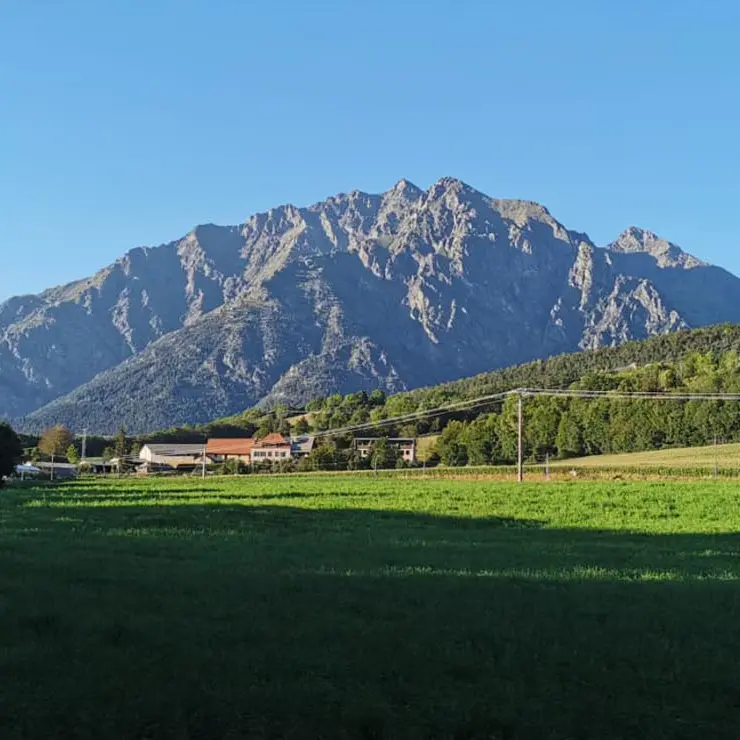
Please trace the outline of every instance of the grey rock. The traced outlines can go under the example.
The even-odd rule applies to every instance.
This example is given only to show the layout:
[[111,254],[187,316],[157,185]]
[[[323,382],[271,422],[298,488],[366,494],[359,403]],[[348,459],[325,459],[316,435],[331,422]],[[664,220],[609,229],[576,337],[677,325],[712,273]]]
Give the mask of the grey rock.
[[205,421],[260,403],[302,404],[314,395],[380,387],[391,392],[445,381],[553,354],[601,346],[707,324],[740,321],[740,279],[703,262],[649,232],[631,227],[605,248],[597,247],[585,234],[566,229],[542,206],[528,201],[492,199],[456,179],[444,178],[424,191],[404,180],[384,194],[344,193],[304,209],[287,205],[253,216],[238,227],[201,226],[182,239],[160,247],[135,249],[91,278],[35,296],[14,298],[0,305],[0,414],[23,419],[22,426],[34,430],[55,422],[106,432],[124,423],[132,432]]

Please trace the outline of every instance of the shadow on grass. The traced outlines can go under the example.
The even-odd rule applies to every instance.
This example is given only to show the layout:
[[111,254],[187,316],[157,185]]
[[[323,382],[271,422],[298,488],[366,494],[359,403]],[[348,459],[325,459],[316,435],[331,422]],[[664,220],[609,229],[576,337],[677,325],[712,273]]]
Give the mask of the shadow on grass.
[[[392,491],[360,491],[306,492],[298,491],[279,493],[261,493],[250,495],[238,489],[230,491],[221,487],[166,488],[141,491],[134,488],[130,489],[120,488],[112,496],[101,493],[100,486],[94,487],[90,486],[89,490],[78,486],[73,490],[76,502],[85,502],[92,506],[99,505],[104,503],[117,506],[150,504],[159,500],[170,500],[189,504],[194,501],[194,496],[203,496],[225,502],[237,500],[246,502],[250,505],[254,502],[282,501],[292,499],[315,499],[319,500],[371,497],[375,499],[384,498],[393,498],[396,494]],[[61,488],[50,486],[45,490],[36,488],[31,490],[27,500],[46,504],[59,502],[64,503],[70,501],[70,494]]]
[[740,656],[740,543],[736,535],[645,535],[545,528],[539,521],[500,518],[469,519],[387,511],[227,505],[71,507],[25,507],[26,495],[4,505],[0,544],[0,668],[6,677],[0,720],[2,738],[82,738],[561,738],[736,738],[740,720],[740,681],[735,670]]

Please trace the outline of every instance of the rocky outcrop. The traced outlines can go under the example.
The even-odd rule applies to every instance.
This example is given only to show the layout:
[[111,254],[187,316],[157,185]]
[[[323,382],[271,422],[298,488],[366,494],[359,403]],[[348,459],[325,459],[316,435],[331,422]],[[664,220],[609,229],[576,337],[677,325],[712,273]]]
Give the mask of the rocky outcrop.
[[542,206],[528,201],[492,199],[456,179],[444,178],[425,191],[403,180],[385,194],[345,193],[304,209],[288,205],[255,215],[238,227],[200,226],[181,240],[155,248],[137,248],[91,278],[35,296],[14,298],[0,306],[0,414],[21,418],[28,429],[58,422],[107,432],[124,423],[133,431],[212,419],[258,403],[302,403],[313,395],[379,387],[391,391],[431,384],[557,353],[601,346],[689,327],[740,320],[740,279],[697,259],[647,231],[630,228],[604,249],[593,244],[587,235],[566,229]]

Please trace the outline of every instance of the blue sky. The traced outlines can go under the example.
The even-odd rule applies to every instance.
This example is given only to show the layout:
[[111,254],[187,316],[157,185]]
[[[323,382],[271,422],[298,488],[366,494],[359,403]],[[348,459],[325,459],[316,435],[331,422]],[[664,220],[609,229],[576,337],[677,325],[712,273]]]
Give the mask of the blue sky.
[[303,205],[355,188],[377,193],[404,176],[424,188],[444,175],[456,176],[491,195],[539,200],[569,228],[584,231],[602,245],[633,223],[657,232],[697,255],[740,274],[740,156],[740,55],[736,40],[740,9],[735,2],[528,0],[416,0],[243,2],[235,0],[1,0],[0,19],[0,297],[38,290],[95,272],[134,246],[172,241],[200,222],[239,223],[256,211],[287,202]]

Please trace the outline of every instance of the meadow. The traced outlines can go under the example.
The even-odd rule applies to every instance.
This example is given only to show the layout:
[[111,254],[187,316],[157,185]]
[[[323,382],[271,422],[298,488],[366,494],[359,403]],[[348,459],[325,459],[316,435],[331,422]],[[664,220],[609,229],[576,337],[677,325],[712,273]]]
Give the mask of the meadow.
[[583,481],[517,484],[483,480],[407,479],[379,476],[297,475],[224,479],[116,480],[21,486],[0,491],[0,738],[146,739],[279,738],[622,739],[737,738],[740,725],[740,504],[737,484],[728,481],[674,482]]
[[737,473],[740,468],[740,443],[728,443],[715,445],[664,449],[630,453],[607,454],[553,461],[553,467],[599,468],[597,467],[636,469],[647,468],[702,469],[711,470],[716,464],[720,470],[730,470]]

